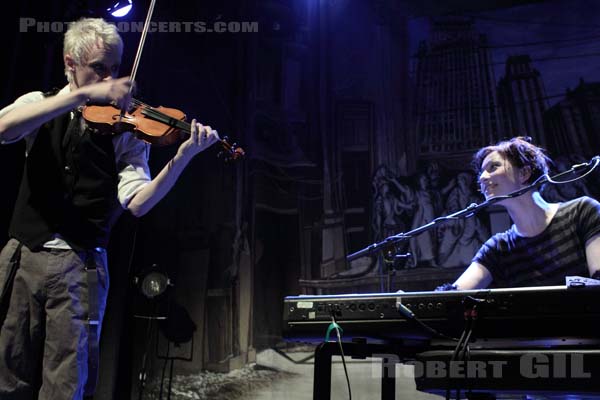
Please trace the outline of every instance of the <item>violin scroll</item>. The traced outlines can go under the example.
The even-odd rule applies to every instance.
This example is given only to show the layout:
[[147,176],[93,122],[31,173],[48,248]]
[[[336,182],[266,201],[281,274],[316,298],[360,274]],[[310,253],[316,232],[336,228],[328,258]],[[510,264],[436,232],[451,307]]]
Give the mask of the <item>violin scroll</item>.
[[240,147],[238,147],[237,143],[230,144],[228,136],[224,136],[224,137],[220,139],[222,150],[218,154],[218,158],[223,158],[225,162],[237,161],[245,156],[245,151]]

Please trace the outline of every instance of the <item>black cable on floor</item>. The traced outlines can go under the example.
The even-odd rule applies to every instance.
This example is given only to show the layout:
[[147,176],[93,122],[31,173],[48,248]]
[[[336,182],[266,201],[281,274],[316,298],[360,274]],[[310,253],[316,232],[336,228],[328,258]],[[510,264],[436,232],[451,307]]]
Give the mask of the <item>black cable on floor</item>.
[[343,366],[346,380],[348,389],[349,400],[352,400],[351,388],[350,383],[349,377],[345,360],[345,357],[342,344],[341,335],[339,330],[339,326],[336,321],[335,318],[334,314],[332,312],[331,316],[332,320],[332,325],[336,332],[337,340],[338,338],[338,343],[340,350]]

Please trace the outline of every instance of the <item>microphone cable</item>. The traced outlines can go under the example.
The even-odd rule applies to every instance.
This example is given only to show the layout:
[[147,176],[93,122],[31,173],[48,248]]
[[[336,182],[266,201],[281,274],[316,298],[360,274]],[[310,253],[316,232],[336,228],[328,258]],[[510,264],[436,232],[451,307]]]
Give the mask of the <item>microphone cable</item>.
[[[467,296],[463,301],[463,303],[469,302],[464,312],[465,326],[458,342],[449,361],[447,370],[448,376],[445,400],[450,400],[451,394],[451,389],[449,380],[450,374],[449,372],[452,368],[452,363],[456,361],[459,362],[467,362],[470,358],[470,350],[469,345],[474,329],[475,322],[478,316],[477,306],[479,302],[484,301]],[[460,388],[456,388],[456,400],[460,400]]]

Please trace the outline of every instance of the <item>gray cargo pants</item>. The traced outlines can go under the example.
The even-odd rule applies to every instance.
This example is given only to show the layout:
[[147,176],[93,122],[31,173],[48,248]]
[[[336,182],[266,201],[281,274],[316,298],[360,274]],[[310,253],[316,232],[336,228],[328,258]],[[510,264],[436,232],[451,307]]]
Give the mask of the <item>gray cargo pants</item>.
[[[0,399],[5,400],[41,400],[82,399],[88,373],[88,313],[87,278],[85,268],[86,254],[69,250],[47,249],[34,253],[23,245],[20,265],[15,276],[7,315],[0,333]],[[108,287],[107,260],[105,251],[96,251],[91,253],[95,260],[98,277],[98,299],[100,323],[104,312]],[[6,279],[9,262],[18,244],[17,240],[11,239],[0,254],[0,291]]]

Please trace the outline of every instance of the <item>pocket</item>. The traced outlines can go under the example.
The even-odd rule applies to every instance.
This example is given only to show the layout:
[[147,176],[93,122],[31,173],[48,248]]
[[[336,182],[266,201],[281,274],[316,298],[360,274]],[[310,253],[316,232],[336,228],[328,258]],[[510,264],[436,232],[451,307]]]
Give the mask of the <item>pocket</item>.
[[10,239],[4,247],[0,253],[0,296],[3,289],[5,281],[10,270],[11,263],[11,259],[14,254],[17,247],[18,247],[19,243],[16,239]]
[[0,253],[0,266],[3,267],[9,263],[11,258],[19,243],[16,239],[10,239],[6,244]]

